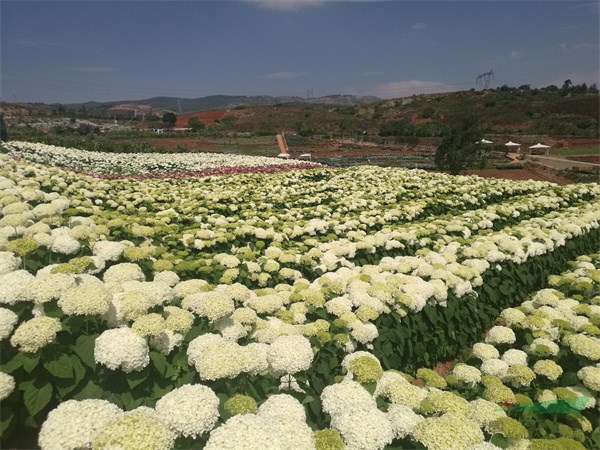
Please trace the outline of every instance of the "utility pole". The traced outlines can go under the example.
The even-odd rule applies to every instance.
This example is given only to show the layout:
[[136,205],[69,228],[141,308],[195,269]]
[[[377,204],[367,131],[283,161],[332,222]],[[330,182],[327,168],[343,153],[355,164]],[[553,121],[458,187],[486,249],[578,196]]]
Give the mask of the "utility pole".
[[494,79],[494,74],[493,69],[488,72],[481,74],[476,77],[476,84],[482,88],[484,90],[488,88],[491,80]]

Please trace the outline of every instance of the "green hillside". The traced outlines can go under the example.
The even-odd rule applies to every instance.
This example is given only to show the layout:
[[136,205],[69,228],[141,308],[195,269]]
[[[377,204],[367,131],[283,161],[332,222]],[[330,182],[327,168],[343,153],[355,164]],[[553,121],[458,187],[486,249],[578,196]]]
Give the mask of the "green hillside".
[[346,107],[308,106],[304,104],[284,104],[261,106],[241,106],[230,110],[220,126],[228,131],[270,134],[282,130],[307,135],[337,133],[359,134],[365,131],[370,135],[416,137],[440,136],[454,118],[469,114],[477,116],[487,134],[505,134],[550,135],[597,137],[599,132],[600,96],[595,88],[583,90],[577,86],[567,90],[551,87],[540,89],[502,87],[492,90],[423,95]]

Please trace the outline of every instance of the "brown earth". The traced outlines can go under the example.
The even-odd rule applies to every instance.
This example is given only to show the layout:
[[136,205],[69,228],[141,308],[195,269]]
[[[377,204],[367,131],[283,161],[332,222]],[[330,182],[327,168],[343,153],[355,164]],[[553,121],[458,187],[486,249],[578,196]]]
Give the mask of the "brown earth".
[[584,155],[580,156],[576,156],[568,157],[567,159],[575,161],[579,161],[589,163],[596,164],[600,164],[600,155]]
[[177,115],[177,120],[175,124],[175,128],[184,128],[188,126],[188,121],[192,118],[197,118],[207,126],[212,124],[216,121],[224,118],[228,111],[229,110],[223,109],[225,110],[211,110],[203,111],[181,115]]

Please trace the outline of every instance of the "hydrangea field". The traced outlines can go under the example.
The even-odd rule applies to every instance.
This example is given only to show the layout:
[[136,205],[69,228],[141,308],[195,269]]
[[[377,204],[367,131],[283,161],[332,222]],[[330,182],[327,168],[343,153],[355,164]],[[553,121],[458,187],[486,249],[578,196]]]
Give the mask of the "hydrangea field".
[[2,448],[81,449],[425,449],[600,449],[600,185],[594,184],[557,185],[538,181],[512,181],[366,166],[337,169],[270,158],[208,154],[106,154],[14,141],[0,146],[0,430]]

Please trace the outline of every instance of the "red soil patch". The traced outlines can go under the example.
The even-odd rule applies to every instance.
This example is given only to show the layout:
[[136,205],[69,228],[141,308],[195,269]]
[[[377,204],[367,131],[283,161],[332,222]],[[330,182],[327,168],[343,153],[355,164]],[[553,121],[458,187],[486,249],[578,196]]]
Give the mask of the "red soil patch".
[[584,156],[579,156],[569,157],[566,159],[577,161],[585,162],[595,164],[600,164],[600,155],[586,155]]
[[208,111],[203,111],[181,115],[177,116],[177,120],[175,124],[175,128],[184,128],[188,126],[188,121],[192,118],[197,118],[207,126],[212,124],[216,121],[224,118],[228,111],[229,110],[206,110]]
[[553,136],[547,138],[547,144],[552,146],[556,146],[561,143],[565,147],[572,147],[583,146],[600,145],[600,139],[598,138],[577,137],[565,136]]

